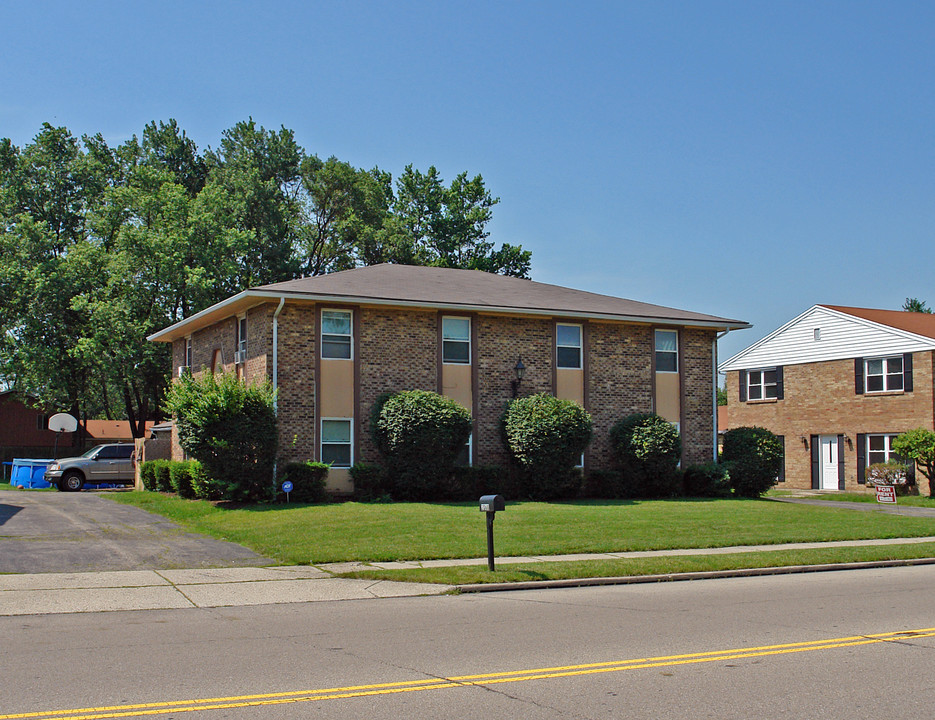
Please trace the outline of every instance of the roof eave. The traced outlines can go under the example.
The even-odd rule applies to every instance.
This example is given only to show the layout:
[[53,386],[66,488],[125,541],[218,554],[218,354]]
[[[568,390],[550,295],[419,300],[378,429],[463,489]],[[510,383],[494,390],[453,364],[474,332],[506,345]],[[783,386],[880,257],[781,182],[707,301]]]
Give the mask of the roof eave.
[[658,316],[576,311],[553,308],[522,308],[507,306],[481,305],[470,303],[445,303],[331,294],[294,292],[279,292],[267,290],[247,290],[233,296],[163,330],[148,336],[148,340],[158,342],[170,342],[185,336],[202,325],[202,320],[215,315],[227,308],[249,305],[249,300],[301,300],[315,302],[358,304],[400,307],[427,308],[442,310],[451,310],[585,319],[606,320],[668,326],[708,328],[722,330],[735,330],[752,328],[751,324],[742,321],[723,318],[670,318]]

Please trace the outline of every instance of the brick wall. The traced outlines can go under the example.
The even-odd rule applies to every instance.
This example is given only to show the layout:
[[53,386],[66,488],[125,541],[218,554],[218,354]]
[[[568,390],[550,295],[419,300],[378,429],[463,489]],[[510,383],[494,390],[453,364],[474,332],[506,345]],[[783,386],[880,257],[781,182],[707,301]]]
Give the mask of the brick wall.
[[714,458],[714,440],[713,355],[713,343],[717,334],[713,331],[687,329],[682,331],[680,353],[682,388],[682,421],[683,467],[691,464],[712,462]]
[[[436,310],[356,308],[358,335],[354,342],[359,382],[356,423],[357,461],[378,461],[379,457],[369,435],[369,411],[381,393],[407,389],[438,391],[438,314]],[[476,343],[472,350],[476,370],[475,465],[507,464],[508,458],[500,440],[499,420],[510,398],[516,360],[521,357],[527,370],[519,389],[520,396],[553,391],[554,340],[552,319],[474,315]],[[594,438],[588,456],[589,468],[609,467],[612,462],[607,433],[614,422],[631,413],[652,411],[653,386],[652,367],[653,340],[652,327],[591,321],[587,324],[586,387],[587,404],[594,423]],[[284,460],[313,459],[316,445],[315,376],[319,306],[288,303],[279,316],[279,393],[280,451]],[[711,459],[713,437],[711,331],[687,330],[682,333],[681,357],[683,382],[683,442],[687,464]],[[272,317],[277,304],[270,303],[248,310],[248,357],[244,374],[249,381],[272,375]],[[215,349],[222,349],[225,371],[232,371],[238,322],[232,316],[193,334],[193,368],[210,367]],[[185,342],[180,339],[173,344],[173,368],[184,363]],[[177,438],[173,437],[173,457],[182,457]]]
[[897,433],[917,427],[933,428],[933,352],[913,353],[913,391],[908,393],[855,394],[854,359],[783,366],[784,398],[780,401],[739,402],[739,371],[727,373],[728,411],[729,428],[748,426],[764,427],[785,438],[785,487],[807,489],[811,487],[811,473],[810,436],[844,434],[851,440],[844,445],[845,483],[848,490],[864,489],[857,481],[857,433]]
[[547,319],[515,318],[488,316],[478,316],[476,320],[477,328],[477,346],[474,350],[477,366],[478,386],[476,390],[477,415],[475,419],[475,465],[506,465],[509,457],[502,443],[499,426],[499,420],[512,396],[511,382],[515,379],[515,366],[520,356],[526,369],[518,394],[522,397],[541,392],[552,392],[553,366],[552,320]]
[[[278,415],[280,435],[280,453],[285,461],[306,461],[314,458],[316,437],[315,406],[315,364],[317,337],[316,310],[314,306],[286,304],[278,317]],[[272,350],[270,346],[270,374],[272,371]]]
[[360,461],[378,462],[379,455],[370,438],[369,421],[371,409],[378,396],[386,392],[417,389],[438,392],[437,357],[437,311],[429,311],[364,308],[360,310],[358,349],[360,382],[357,421],[357,433]]
[[614,423],[631,413],[652,411],[653,392],[652,359],[654,344],[652,328],[643,326],[591,322],[589,326],[587,396],[594,427],[594,434],[588,459],[592,468],[610,467],[613,463],[608,433]]

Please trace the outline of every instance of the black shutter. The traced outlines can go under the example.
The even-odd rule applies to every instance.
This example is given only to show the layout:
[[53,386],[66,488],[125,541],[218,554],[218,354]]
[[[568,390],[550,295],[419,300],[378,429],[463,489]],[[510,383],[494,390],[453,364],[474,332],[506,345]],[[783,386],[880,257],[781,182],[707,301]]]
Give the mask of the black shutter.
[[777,366],[775,370],[776,374],[776,383],[777,399],[780,400],[784,398],[783,371],[783,366]]
[[739,388],[739,398],[740,402],[746,402],[747,398],[747,370],[741,370],[738,372]]
[[913,392],[913,380],[912,353],[905,353],[903,357],[903,368],[904,375],[903,388],[904,392]]
[[777,436],[779,440],[782,447],[782,455],[780,467],[778,477],[778,482],[785,482],[785,445],[784,436]]
[[811,464],[811,485],[812,489],[819,489],[820,477],[820,447],[819,436],[813,434],[810,438]]
[[864,377],[863,373],[864,369],[864,363],[863,358],[855,358],[855,390],[856,394],[864,394]]
[[916,464],[914,460],[910,460],[906,462],[907,468],[908,468],[906,473],[907,481],[909,485],[916,485],[915,468]]
[[844,451],[845,443],[843,435],[837,435],[838,453],[838,482],[839,490],[845,490],[845,466]]
[[857,456],[857,482],[860,484],[865,484],[866,480],[866,434],[857,434],[856,438]]

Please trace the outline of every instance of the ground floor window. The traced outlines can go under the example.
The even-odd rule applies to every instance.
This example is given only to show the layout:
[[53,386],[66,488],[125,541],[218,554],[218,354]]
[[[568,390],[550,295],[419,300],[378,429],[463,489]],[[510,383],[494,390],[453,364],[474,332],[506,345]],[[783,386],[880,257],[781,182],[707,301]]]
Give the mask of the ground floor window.
[[349,468],[352,464],[352,421],[348,419],[322,419],[320,453],[321,461],[337,468]]
[[876,435],[867,435],[866,446],[866,455],[867,465],[882,463],[886,463],[890,461],[901,462],[901,458],[892,450],[892,441],[898,436],[895,434],[880,434]]
[[472,455],[473,433],[472,433],[454,461],[454,465],[457,467],[468,467],[472,465]]

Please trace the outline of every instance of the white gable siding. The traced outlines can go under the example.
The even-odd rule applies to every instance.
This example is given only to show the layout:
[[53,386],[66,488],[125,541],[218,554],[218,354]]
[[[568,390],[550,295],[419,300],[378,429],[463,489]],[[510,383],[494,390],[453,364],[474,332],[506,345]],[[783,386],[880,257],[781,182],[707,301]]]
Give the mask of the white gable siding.
[[[859,318],[820,306],[814,306],[776,331],[724,362],[719,368],[720,373],[734,370],[798,364],[861,357],[891,355],[935,349],[935,340]],[[820,329],[820,340],[815,340],[815,329]]]

